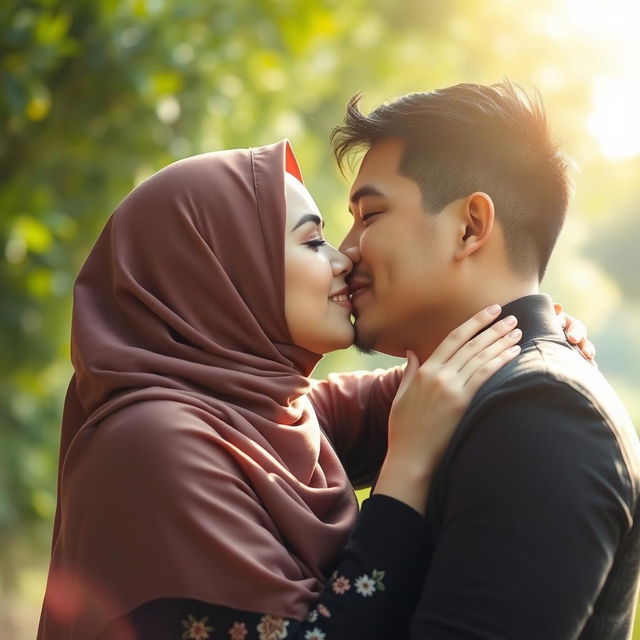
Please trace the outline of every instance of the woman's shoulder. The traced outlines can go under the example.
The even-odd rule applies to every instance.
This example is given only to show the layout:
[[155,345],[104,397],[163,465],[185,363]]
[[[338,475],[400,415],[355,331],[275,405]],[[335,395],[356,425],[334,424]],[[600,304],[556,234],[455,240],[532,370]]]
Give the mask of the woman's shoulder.
[[93,429],[111,438],[135,439],[139,437],[145,438],[152,434],[165,433],[179,435],[189,431],[203,429],[207,426],[204,412],[186,403],[170,399],[151,399],[138,400],[115,409],[102,419],[94,424]]
[[[213,414],[193,405],[175,400],[159,399],[150,399],[132,403],[115,411],[93,426],[91,438],[94,448],[100,451],[101,456],[134,457],[144,466],[159,468],[166,464],[175,465],[178,460],[216,457],[217,464],[224,464],[224,460],[228,459],[220,445],[220,438],[218,432],[219,420]],[[231,459],[229,465],[234,466]]]

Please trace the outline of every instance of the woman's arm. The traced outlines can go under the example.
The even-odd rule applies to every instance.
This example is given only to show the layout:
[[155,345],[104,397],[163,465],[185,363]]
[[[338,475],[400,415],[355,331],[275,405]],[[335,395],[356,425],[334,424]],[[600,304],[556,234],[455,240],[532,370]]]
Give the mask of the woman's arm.
[[330,374],[326,380],[316,382],[309,396],[318,417],[320,425],[336,451],[353,485],[357,488],[370,486],[378,473],[387,449],[388,416],[403,374],[404,367],[395,367],[387,370],[363,371],[335,374]]

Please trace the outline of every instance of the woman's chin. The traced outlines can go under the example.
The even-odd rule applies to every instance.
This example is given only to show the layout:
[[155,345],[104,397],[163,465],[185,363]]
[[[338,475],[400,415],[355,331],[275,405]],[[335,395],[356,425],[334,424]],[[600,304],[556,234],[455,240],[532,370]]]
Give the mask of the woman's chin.
[[324,355],[333,352],[347,349],[354,345],[355,335],[355,331],[350,324],[350,328],[337,333],[326,340],[322,344],[318,344],[312,351],[320,355]]
[[355,338],[355,332],[352,328],[342,339],[338,340],[329,348],[325,352],[325,354],[336,351],[343,350],[347,349],[353,346]]

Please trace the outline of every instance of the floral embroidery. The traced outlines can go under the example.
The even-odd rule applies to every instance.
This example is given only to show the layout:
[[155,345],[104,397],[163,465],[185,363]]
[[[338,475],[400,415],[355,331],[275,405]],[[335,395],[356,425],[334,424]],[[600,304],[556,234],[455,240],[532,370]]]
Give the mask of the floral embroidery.
[[269,615],[263,615],[257,628],[260,633],[259,640],[279,640],[287,637],[287,628],[289,624],[289,620],[284,620],[282,617]]
[[242,623],[238,622],[234,622],[233,626],[228,631],[231,640],[244,640],[249,633],[244,622]]
[[208,617],[205,617],[198,621],[192,614],[188,614],[188,620],[183,620],[182,623],[186,630],[183,634],[182,639],[203,640],[209,638],[209,632],[213,632],[214,628],[207,625]]
[[351,586],[349,579],[343,576],[339,576],[334,579],[332,585],[333,592],[339,595],[343,595],[345,593],[350,590]]
[[[237,621],[240,616],[232,611],[225,626],[230,640],[247,640],[254,637],[251,628],[257,629],[257,640],[284,640],[288,637],[290,621],[281,616],[269,614],[255,614],[254,622],[247,628],[247,622]],[[372,570],[355,578],[349,578],[334,571],[329,580],[333,593],[343,595],[352,590],[362,597],[370,597],[379,591],[385,591],[385,572],[377,569]],[[182,624],[185,630],[182,636],[182,640],[213,640],[212,636],[215,630],[213,626],[209,625],[209,615],[198,620],[193,614],[189,614],[187,620],[182,620]],[[312,628],[310,624],[304,634],[304,640],[327,640],[327,633],[322,630],[323,619],[331,618],[332,614],[328,607],[321,603],[317,603],[315,607],[308,612],[306,619],[309,623],[320,625]],[[236,621],[231,624],[235,617]]]
[[365,574],[356,579],[355,584],[356,589],[357,593],[365,597],[371,596],[375,593],[376,589],[376,582],[366,574]]

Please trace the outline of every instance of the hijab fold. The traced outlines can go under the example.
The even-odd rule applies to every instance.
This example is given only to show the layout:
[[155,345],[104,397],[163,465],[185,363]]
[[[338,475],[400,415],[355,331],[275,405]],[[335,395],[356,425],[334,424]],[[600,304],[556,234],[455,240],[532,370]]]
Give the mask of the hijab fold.
[[74,287],[71,351],[75,372],[68,389],[62,421],[57,505],[49,576],[38,639],[51,640],[95,637],[109,622],[148,601],[169,597],[192,598],[241,609],[302,619],[324,581],[324,571],[345,540],[358,508],[340,462],[322,434],[307,395],[308,376],[320,357],[292,344],[284,313],[285,170],[303,180],[287,140],[266,147],[203,154],[174,163],[146,180],[129,194],[112,215],[83,266]]

